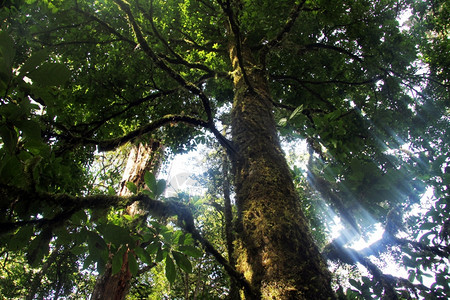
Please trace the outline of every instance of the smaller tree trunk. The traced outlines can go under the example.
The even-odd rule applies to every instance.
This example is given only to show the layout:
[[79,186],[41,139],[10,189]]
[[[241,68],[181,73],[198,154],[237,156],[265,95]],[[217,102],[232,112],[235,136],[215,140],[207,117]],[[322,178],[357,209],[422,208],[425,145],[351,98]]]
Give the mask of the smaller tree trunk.
[[[153,141],[152,143],[146,144],[140,144],[137,146],[133,146],[129,154],[126,167],[123,175],[120,189],[118,193],[119,196],[128,196],[132,193],[126,187],[126,182],[132,182],[139,187],[144,185],[144,175],[146,171],[156,173],[160,166],[162,158],[162,150],[159,142]],[[123,300],[129,291],[132,275],[128,266],[128,255],[134,255],[128,252],[125,252],[121,269],[117,274],[112,275],[112,267],[111,262],[107,264],[104,274],[100,275],[97,280],[90,300],[102,300],[106,299],[117,300]],[[133,216],[142,213],[138,207],[136,202],[126,208],[127,214]]]

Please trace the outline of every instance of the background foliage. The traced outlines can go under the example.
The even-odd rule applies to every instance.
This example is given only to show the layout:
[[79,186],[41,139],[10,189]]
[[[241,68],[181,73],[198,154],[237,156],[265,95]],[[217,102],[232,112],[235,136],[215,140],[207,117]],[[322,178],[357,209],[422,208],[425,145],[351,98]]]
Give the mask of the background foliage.
[[[207,94],[216,125],[226,137],[233,92],[228,73],[231,69],[226,47],[225,17],[218,2],[181,0],[130,1],[132,12],[156,58],[150,59],[135,38],[130,21],[114,1],[18,1],[1,1],[0,23],[0,212],[0,294],[6,298],[87,297],[95,282],[95,275],[103,271],[111,252],[118,254],[111,262],[114,273],[121,267],[123,254],[128,253],[130,269],[135,276],[129,298],[172,299],[221,299],[229,293],[231,282],[222,265],[201,250],[201,244],[189,233],[181,229],[186,222],[166,212],[179,207],[189,208],[199,233],[220,253],[228,253],[225,229],[223,171],[227,169],[221,149],[202,122],[209,117],[198,95],[189,93],[170,72],[180,75]],[[450,297],[449,248],[450,228],[449,187],[450,181],[449,150],[449,4],[445,1],[341,1],[313,0],[303,2],[301,15],[281,45],[270,49],[265,62],[281,139],[288,141],[306,140],[308,154],[292,153],[292,172],[316,241],[336,271],[335,290],[342,299],[395,298],[408,299],[437,299]],[[164,198],[164,182],[146,174],[146,190],[130,186],[137,197],[159,198],[166,206],[155,214],[132,218],[123,212],[130,200],[113,198],[118,186],[129,143],[143,141],[156,137],[166,146],[167,156],[192,150],[201,142],[211,147],[205,174],[198,179],[208,190],[202,195],[181,195],[171,199]],[[255,52],[279,34],[295,1],[281,1],[275,10],[271,1],[240,1],[239,27]],[[357,240],[369,236],[381,227],[383,237],[371,246],[358,251],[348,247]],[[408,274],[408,279],[382,273],[384,259],[391,259]],[[113,139],[145,127],[154,129],[121,143]],[[410,13],[406,27],[400,27],[399,18]],[[336,237],[334,223],[344,227]],[[100,155],[99,150],[113,150],[117,152]],[[171,69],[165,70],[160,60]]]

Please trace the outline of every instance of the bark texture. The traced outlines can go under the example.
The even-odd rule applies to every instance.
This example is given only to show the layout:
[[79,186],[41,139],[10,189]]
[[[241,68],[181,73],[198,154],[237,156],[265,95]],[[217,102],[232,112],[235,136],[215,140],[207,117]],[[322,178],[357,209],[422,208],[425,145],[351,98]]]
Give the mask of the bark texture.
[[[231,44],[229,50],[234,69],[234,83],[235,95],[232,114],[233,141],[238,153],[234,166],[235,182],[239,221],[237,251],[237,266],[254,288],[257,295],[246,295],[246,298],[281,299],[334,299],[330,283],[330,274],[310,234],[307,220],[301,210],[299,197],[294,187],[290,172],[278,139],[271,98],[264,71],[255,61],[249,49],[242,45],[240,61],[235,45]],[[245,74],[240,68],[244,64]]]
[[[127,160],[127,164],[122,177],[121,185],[118,196],[128,196],[132,194],[126,187],[126,182],[132,182],[139,187],[144,185],[144,175],[146,171],[155,173],[159,168],[162,156],[162,150],[159,142],[156,141],[146,144],[133,145]],[[102,300],[106,299],[117,300],[124,300],[130,288],[130,284],[132,276],[128,266],[128,255],[134,255],[125,251],[121,270],[116,274],[112,275],[112,267],[109,262],[104,273],[98,277],[90,300]],[[139,208],[136,202],[127,207],[127,214],[133,216],[142,213]]]

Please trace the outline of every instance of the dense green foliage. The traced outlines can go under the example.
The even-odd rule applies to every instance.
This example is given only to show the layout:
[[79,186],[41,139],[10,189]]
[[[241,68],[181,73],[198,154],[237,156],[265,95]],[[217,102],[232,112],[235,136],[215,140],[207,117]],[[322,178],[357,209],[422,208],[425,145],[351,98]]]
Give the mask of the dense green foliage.
[[[224,208],[226,167],[221,146],[228,146],[229,111],[234,95],[227,44],[231,41],[225,2],[234,14],[241,41],[261,58],[271,90],[280,138],[292,142],[307,141],[309,154],[303,164],[291,168],[315,240],[327,259],[356,273],[358,263],[369,273],[334,286],[341,299],[399,299],[442,299],[450,297],[450,188],[450,142],[449,4],[445,1],[343,1],[316,0],[300,1],[200,1],[186,0],[120,1],[99,0],[57,1],[0,1],[0,181],[0,295],[7,298],[88,297],[98,271],[102,273],[112,252],[112,273],[119,272],[125,252],[134,278],[129,298],[178,299],[192,297],[212,299],[226,297],[231,283],[230,272],[217,253],[228,253]],[[184,195],[169,199],[164,198],[165,183],[146,173],[146,189],[128,184],[134,196],[127,198],[115,197],[123,166],[114,165],[126,155],[126,144],[157,138],[164,144],[168,155],[189,151],[201,142],[215,149],[208,159],[208,172],[199,180],[209,191],[195,198]],[[384,233],[380,241],[360,251],[352,250],[349,245],[381,227]],[[384,256],[394,260],[409,275],[407,279],[385,274],[378,263]],[[129,217],[123,209],[137,199],[148,209],[144,216]],[[344,226],[338,238],[330,239],[336,221]],[[400,28],[399,19],[405,11],[411,14],[405,28]],[[118,150],[108,158],[99,152]]]

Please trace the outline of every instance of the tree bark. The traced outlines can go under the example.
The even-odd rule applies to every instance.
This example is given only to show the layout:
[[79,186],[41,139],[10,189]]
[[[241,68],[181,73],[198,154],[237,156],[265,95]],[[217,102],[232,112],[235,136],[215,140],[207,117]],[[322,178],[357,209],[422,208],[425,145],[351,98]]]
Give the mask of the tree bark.
[[[235,43],[231,42],[229,48],[230,57],[233,64],[234,87],[235,93],[232,114],[232,126],[233,142],[238,154],[233,163],[239,223],[237,250],[237,267],[251,284],[258,295],[246,295],[246,299],[334,299],[334,294],[331,288],[331,276],[310,234],[307,220],[301,210],[299,196],[294,187],[289,168],[278,139],[271,98],[265,72],[262,66],[257,64],[249,49],[242,45],[240,56]],[[245,72],[240,68],[243,64]]]
[[[144,175],[147,170],[155,174],[159,168],[161,162],[162,154],[160,142],[154,141],[148,144],[133,145],[128,157],[127,164],[122,177],[121,185],[118,196],[128,196],[132,194],[126,187],[126,182],[133,182],[137,187],[144,186]],[[105,272],[98,277],[90,300],[101,300],[105,299],[118,300],[123,300],[129,291],[132,275],[128,266],[128,255],[134,255],[129,252],[125,252],[121,269],[117,274],[112,275],[112,265],[108,262]],[[126,208],[126,213],[132,216],[142,213],[139,209],[137,203],[134,203]]]

